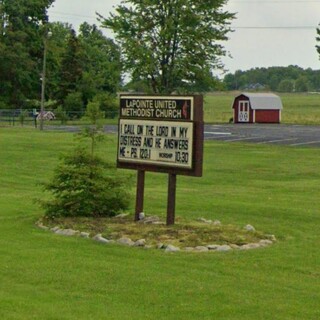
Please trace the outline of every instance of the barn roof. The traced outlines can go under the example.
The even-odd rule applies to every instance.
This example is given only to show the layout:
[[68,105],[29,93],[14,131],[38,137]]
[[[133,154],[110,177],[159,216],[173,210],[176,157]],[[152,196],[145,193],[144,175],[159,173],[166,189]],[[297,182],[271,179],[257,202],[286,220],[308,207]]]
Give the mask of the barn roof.
[[243,95],[249,99],[250,103],[252,109],[259,110],[282,110],[283,108],[282,102],[279,96],[276,95],[271,93],[247,93],[245,92],[240,95],[237,98]]

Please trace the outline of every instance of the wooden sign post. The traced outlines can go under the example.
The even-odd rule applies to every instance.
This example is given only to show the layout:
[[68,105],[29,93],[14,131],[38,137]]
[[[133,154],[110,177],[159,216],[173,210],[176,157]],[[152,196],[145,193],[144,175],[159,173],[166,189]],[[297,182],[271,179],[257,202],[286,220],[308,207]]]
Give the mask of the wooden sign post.
[[138,170],[137,177],[137,189],[136,200],[135,221],[139,220],[139,214],[143,211],[145,171],[168,173],[167,225],[174,224],[175,214],[176,176],[179,174],[200,177],[202,176],[203,148],[203,97],[198,95],[194,96],[157,96],[135,95],[120,95],[120,109],[118,141],[117,167],[121,168]]

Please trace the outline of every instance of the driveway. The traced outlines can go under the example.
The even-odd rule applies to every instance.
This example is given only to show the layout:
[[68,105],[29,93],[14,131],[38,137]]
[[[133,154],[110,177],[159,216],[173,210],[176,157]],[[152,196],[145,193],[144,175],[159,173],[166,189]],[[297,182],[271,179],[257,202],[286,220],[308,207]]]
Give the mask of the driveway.
[[224,125],[205,125],[205,140],[217,140],[231,143],[234,142],[248,142],[259,144],[264,144],[287,145],[296,147],[301,146],[320,147],[320,126],[293,125],[275,124],[228,124]]
[[[272,124],[222,124],[220,125],[205,125],[204,134],[205,140],[213,140],[222,141],[230,143],[235,142],[244,142],[260,144],[264,144],[287,145],[297,147],[301,146],[320,147],[320,126]],[[77,126],[46,126],[45,130],[54,130],[74,132],[80,131],[81,127]],[[104,127],[105,132],[110,133],[118,133],[118,125],[108,125]]]

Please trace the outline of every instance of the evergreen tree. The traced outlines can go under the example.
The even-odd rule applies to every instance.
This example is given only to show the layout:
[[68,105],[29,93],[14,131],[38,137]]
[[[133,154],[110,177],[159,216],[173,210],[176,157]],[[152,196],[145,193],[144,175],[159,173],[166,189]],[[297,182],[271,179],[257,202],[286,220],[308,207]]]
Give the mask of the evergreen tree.
[[85,22],[80,27],[79,39],[83,52],[83,75],[79,85],[79,89],[83,94],[85,104],[94,98],[94,96],[102,92],[106,92],[112,95],[115,95],[121,83],[121,73],[120,50],[111,39],[106,38],[98,28],[94,25],[90,25]]
[[73,152],[63,157],[62,162],[58,165],[50,182],[44,185],[45,190],[49,191],[52,195],[51,199],[47,201],[40,201],[40,203],[45,210],[47,216],[52,218],[60,216],[68,216],[77,217],[81,216],[94,217],[113,216],[128,208],[130,203],[130,192],[131,184],[127,177],[122,177],[116,172],[115,167],[100,157],[95,154],[97,142],[104,140],[98,122],[102,118],[102,114],[97,103],[89,103],[86,111],[86,115],[91,122],[91,126],[85,129],[80,135],[80,137],[89,141],[89,151],[86,145],[85,141],[81,140],[81,145],[75,148]]
[[82,55],[83,53],[81,45],[75,31],[71,28],[69,35],[66,50],[62,56],[60,75],[59,91],[57,97],[59,102],[63,104],[65,100],[68,95],[77,91],[78,89],[78,85],[82,77],[83,69],[83,57]]
[[47,25],[51,33],[50,38],[47,43],[48,47],[47,54],[47,75],[46,88],[47,98],[54,100],[58,98],[59,94],[61,79],[61,70],[62,60],[64,56],[67,49],[69,37],[72,29],[72,25],[65,23],[58,22],[54,22]]

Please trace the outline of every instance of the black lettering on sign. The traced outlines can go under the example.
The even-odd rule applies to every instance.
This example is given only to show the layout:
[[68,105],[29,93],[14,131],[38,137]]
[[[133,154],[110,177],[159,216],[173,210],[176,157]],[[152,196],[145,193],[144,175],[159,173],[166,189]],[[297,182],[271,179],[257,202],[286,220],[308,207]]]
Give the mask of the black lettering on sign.
[[176,152],[175,153],[175,158],[176,162],[186,164],[184,163],[188,163],[189,157],[189,156],[188,152],[182,152],[178,151]]
[[178,136],[185,138],[187,137],[187,134],[188,128],[181,127],[180,130],[180,135]]
[[135,134],[134,127],[136,126],[132,125],[126,124],[124,126],[124,133],[127,134]]
[[137,133],[138,135],[142,135],[143,134],[143,130],[144,126],[142,125],[137,125]]
[[155,147],[157,148],[161,148],[161,138],[156,138],[155,141]]
[[141,146],[142,138],[140,137],[133,136],[121,135],[120,138],[120,146]]
[[125,157],[126,147],[120,147],[119,153],[121,157]]
[[151,157],[151,150],[146,148],[141,148],[140,151],[140,158],[143,159],[150,159]]
[[153,136],[154,135],[154,131],[153,133],[154,129],[154,126],[146,125],[146,135]]
[[151,138],[145,137],[144,140],[143,147],[147,147],[152,148],[153,144],[153,138]]
[[169,133],[169,128],[166,126],[157,126],[156,129],[156,135],[159,136],[163,136],[167,137]]
[[182,140],[174,139],[164,139],[163,149],[171,149],[184,150],[188,150],[188,140],[186,140],[180,139]]
[[130,153],[131,158],[137,158],[138,156],[137,152],[137,148],[131,148],[131,155]]
[[[119,124],[118,158],[121,162],[142,163],[153,165],[159,165],[192,169],[193,127],[192,123],[188,122],[154,121],[127,119],[120,119]],[[168,111],[170,109],[168,103]]]
[[173,157],[173,153],[167,153],[161,152],[160,154],[159,152],[159,156],[160,160],[161,158],[168,159],[172,159]]

